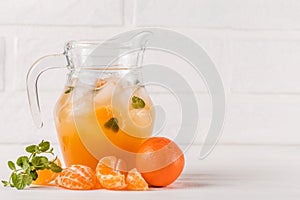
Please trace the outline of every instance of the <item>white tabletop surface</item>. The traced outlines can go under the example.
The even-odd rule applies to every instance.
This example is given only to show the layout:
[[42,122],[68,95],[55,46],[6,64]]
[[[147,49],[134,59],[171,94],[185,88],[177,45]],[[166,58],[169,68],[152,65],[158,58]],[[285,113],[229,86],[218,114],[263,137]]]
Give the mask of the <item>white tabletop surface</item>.
[[[24,199],[33,200],[37,199],[42,200],[48,200],[61,199],[68,200],[87,199],[85,200],[95,199],[99,200],[104,199],[128,199],[132,200],[136,199],[140,200],[175,199],[222,200],[226,199],[235,200],[245,200],[270,199],[275,200],[300,199],[300,146],[272,146],[250,145],[218,145],[210,156],[204,160],[197,160],[199,146],[193,146],[186,152],[186,165],[183,173],[179,179],[173,184],[165,188],[152,189],[144,192],[130,191],[111,191],[107,190],[83,191],[73,191],[52,187],[29,188],[23,191],[19,191],[9,188],[0,187],[0,199],[5,200]],[[9,175],[9,171],[6,166],[7,160],[17,158],[23,150],[25,145],[0,145],[0,178],[5,180]]]

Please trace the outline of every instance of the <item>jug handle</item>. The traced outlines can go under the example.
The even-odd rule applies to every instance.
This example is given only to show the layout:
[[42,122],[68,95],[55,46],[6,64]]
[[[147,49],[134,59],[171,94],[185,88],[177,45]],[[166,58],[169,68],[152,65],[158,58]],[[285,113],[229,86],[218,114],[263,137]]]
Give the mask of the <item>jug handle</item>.
[[[27,94],[31,112],[35,124],[38,128],[42,128],[44,123],[43,122],[41,115],[40,103],[39,99],[38,88],[38,82],[39,78],[44,72],[48,70],[53,69],[65,68],[66,62],[65,53],[57,53],[59,54],[54,54],[43,56],[33,63],[29,70],[27,74],[26,80],[27,90]],[[59,66],[51,66],[50,62],[55,62],[55,65],[59,62],[60,68]]]

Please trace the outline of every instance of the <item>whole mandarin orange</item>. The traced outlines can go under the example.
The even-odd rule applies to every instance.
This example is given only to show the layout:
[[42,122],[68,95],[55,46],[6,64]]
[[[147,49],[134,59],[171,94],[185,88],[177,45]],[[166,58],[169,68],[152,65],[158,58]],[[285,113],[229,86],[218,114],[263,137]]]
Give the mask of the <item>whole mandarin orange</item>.
[[185,161],[183,152],[181,150],[174,142],[167,138],[161,137],[153,137],[146,140],[141,146],[138,152],[136,160],[137,169],[141,173],[143,177],[149,185],[157,187],[163,187],[168,185],[174,182],[178,178],[182,171],[184,167]]

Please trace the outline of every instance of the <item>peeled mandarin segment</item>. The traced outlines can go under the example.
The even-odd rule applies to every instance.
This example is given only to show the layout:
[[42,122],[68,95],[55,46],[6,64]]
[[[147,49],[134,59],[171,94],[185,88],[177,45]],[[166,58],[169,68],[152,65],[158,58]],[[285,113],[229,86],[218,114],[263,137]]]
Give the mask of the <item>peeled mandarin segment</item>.
[[117,163],[117,158],[113,156],[107,156],[109,157],[105,157],[101,159],[98,163],[97,167],[96,168],[96,174],[106,175],[111,173],[114,169],[116,161]]
[[114,169],[116,170],[114,171],[116,171],[123,174],[124,176],[126,173],[127,169],[125,161],[121,159],[117,159],[117,163],[116,161]]
[[114,173],[107,175],[103,175],[97,176],[98,179],[103,188],[115,190],[119,190],[123,189],[127,186],[125,180],[125,176],[121,174],[115,173],[117,174],[112,174]]
[[[41,170],[37,171],[38,175],[38,176],[37,180],[33,181],[33,184],[38,185],[49,185],[51,182],[55,180],[58,175],[58,173],[56,173],[48,169],[44,169],[46,170]],[[59,159],[58,158],[55,162],[55,164],[56,164],[61,167],[61,163]]]
[[137,170],[136,167],[128,172],[128,174],[126,178],[127,188],[125,189],[132,190],[149,190],[147,182],[145,181],[141,175]]
[[34,181],[33,180],[33,184],[38,185],[47,185],[51,183],[58,175],[57,173],[53,172],[50,170],[46,169],[46,170],[39,171],[37,172],[38,174],[38,179]]
[[98,163],[98,164],[96,168],[96,172],[102,174],[102,175],[109,174],[114,171],[115,172],[123,173],[127,170],[126,168],[126,164],[124,160],[120,159],[118,159],[114,156],[109,156],[102,158]]
[[93,189],[95,188],[97,183],[97,179],[94,171],[89,167],[81,165],[72,165],[71,167],[67,168],[66,168],[60,173],[56,179],[56,184],[61,187],[68,189],[75,190],[88,190]]
[[103,187],[107,189],[115,189],[117,190],[122,189],[126,187],[125,178],[124,172],[121,171],[126,171],[126,166],[124,161],[113,156],[109,156],[101,159],[98,164],[96,168],[96,175],[98,180],[102,186]]
[[99,181],[98,182],[98,178],[94,187],[94,189],[102,189],[103,188]]

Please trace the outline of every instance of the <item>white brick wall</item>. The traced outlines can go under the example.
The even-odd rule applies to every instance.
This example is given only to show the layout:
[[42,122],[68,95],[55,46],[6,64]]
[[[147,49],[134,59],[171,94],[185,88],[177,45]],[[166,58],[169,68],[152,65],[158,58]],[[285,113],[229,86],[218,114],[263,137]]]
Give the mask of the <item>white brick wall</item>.
[[[228,99],[228,109],[227,118],[221,143],[249,144],[300,144],[299,127],[300,109],[300,50],[300,1],[296,0],[122,0],[66,0],[62,1],[56,0],[49,1],[43,0],[0,0],[0,138],[0,143],[27,143],[44,138],[56,140],[52,117],[52,108],[58,96],[64,81],[64,72],[58,77],[56,72],[51,72],[41,78],[41,97],[46,125],[45,129],[39,130],[34,128],[29,111],[25,89],[25,81],[26,73],[32,63],[38,58],[43,55],[62,51],[64,43],[69,40],[92,39],[104,39],[117,33],[138,27],[153,26],[166,27],[187,35],[204,47],[217,66],[223,79]],[[201,114],[202,132],[208,128],[204,125],[208,122],[206,113],[210,110],[205,106],[208,101],[206,94],[201,93],[203,86],[198,86],[200,97],[203,101],[201,105]],[[165,99],[165,94],[157,94],[158,98]],[[201,136],[198,136],[196,141],[200,142]]]
[[299,77],[300,69],[299,65],[300,63],[300,40],[291,38],[281,39],[271,39],[264,37],[255,37],[253,38],[249,38],[237,39],[232,42],[232,61],[233,69],[232,90],[236,92],[241,92],[248,93],[246,92],[261,93],[300,93],[300,81]]
[[2,14],[0,20],[0,24],[39,25],[48,25],[71,26],[119,26],[123,24],[122,13],[122,0],[89,0],[88,4],[85,0],[69,0],[65,1],[57,0],[53,0],[49,1],[45,0],[11,0],[9,1],[1,1],[0,11]]
[[246,30],[257,29],[299,29],[300,27],[299,21],[300,17],[299,11],[300,7],[300,2],[297,0],[174,0],[138,0],[136,8],[136,22],[138,26],[168,26],[184,27],[207,28],[215,28],[248,29]]

